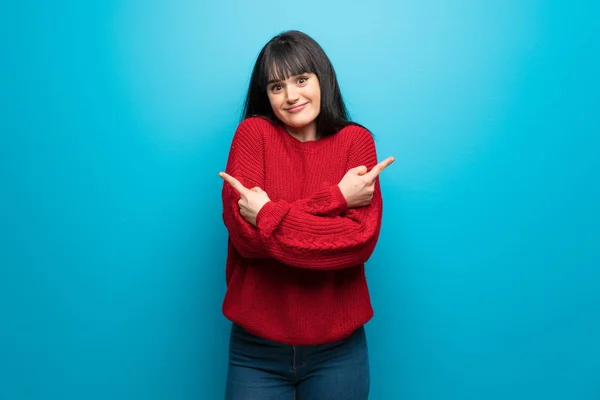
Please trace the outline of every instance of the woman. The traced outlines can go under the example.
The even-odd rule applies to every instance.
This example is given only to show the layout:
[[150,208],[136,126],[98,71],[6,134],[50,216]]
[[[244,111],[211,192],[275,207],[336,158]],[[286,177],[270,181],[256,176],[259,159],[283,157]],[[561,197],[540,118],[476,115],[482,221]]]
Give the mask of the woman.
[[333,67],[320,46],[306,34],[290,30],[273,38],[260,52],[251,77],[243,118],[234,135],[225,172],[219,174],[225,181],[223,188],[223,219],[229,233],[229,241],[226,274],[227,290],[223,305],[224,315],[232,321],[226,394],[227,400],[322,399],[362,400],[368,397],[370,380],[366,338],[363,326],[373,315],[363,266],[373,252],[379,235],[382,213],[382,202],[378,174],[393,161],[392,157],[378,164],[373,138],[366,129],[349,121]]

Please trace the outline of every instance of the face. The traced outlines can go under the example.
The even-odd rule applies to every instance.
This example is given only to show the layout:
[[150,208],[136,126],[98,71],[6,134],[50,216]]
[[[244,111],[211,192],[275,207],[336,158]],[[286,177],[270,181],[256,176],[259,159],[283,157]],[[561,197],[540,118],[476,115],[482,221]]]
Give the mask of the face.
[[286,125],[295,129],[302,129],[316,123],[316,119],[320,112],[321,92],[318,77],[313,73],[305,73],[299,75],[291,76],[283,81],[270,82],[267,87],[268,97],[273,111],[276,117]]

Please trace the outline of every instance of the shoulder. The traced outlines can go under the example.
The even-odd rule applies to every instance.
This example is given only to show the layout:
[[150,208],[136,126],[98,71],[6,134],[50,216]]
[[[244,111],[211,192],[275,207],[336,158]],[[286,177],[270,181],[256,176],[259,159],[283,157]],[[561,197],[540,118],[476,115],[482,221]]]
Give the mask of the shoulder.
[[231,144],[232,148],[243,148],[251,152],[260,151],[265,143],[269,142],[269,138],[276,132],[275,127],[269,120],[261,117],[251,117],[243,120],[239,123],[233,135]]
[[275,129],[275,125],[267,119],[262,117],[250,117],[245,119],[241,121],[236,130],[236,136],[242,135],[245,136],[250,136],[254,138],[261,137],[274,131]]
[[377,153],[373,135],[368,129],[361,125],[357,124],[352,124],[345,127],[337,133],[344,135],[340,137],[344,142],[348,149],[348,164],[352,166],[365,165],[369,168],[372,168],[377,162]]
[[336,135],[339,135],[339,139],[344,141],[351,145],[356,143],[360,145],[374,145],[374,139],[372,133],[368,129],[361,125],[356,123],[351,123],[340,130]]

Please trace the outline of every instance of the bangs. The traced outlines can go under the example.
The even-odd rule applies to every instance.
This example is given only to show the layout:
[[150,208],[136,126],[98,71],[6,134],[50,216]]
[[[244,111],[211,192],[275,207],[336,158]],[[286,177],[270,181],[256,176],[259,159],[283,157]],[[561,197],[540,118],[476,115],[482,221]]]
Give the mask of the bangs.
[[281,81],[293,76],[308,73],[315,72],[315,66],[309,53],[308,49],[298,46],[293,47],[288,43],[279,43],[272,46],[265,55],[262,66],[262,79],[264,79],[264,86],[273,81]]

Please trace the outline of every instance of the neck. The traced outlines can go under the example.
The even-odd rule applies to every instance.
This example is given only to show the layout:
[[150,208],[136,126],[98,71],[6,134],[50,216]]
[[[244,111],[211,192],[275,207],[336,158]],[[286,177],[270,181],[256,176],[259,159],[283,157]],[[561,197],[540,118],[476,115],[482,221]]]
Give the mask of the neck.
[[313,121],[312,123],[304,127],[298,128],[291,127],[286,125],[285,128],[288,133],[299,141],[304,142],[317,140],[317,135],[316,122]]

